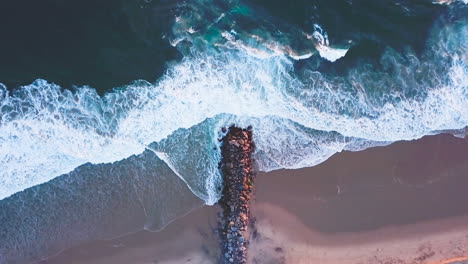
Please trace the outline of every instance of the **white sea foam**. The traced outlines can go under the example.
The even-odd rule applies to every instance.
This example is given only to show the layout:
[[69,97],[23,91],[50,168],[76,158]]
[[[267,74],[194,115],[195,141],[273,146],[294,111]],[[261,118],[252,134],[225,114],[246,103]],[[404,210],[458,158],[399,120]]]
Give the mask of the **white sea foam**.
[[[342,149],[354,150],[404,139],[415,139],[434,131],[463,128],[468,125],[468,68],[466,60],[466,39],[467,25],[448,28],[437,31],[430,54],[421,59],[408,55],[409,62],[400,60],[397,53],[389,51],[383,59],[383,64],[391,68],[389,73],[363,65],[343,77],[329,77],[313,71],[306,71],[300,76],[293,73],[293,64],[288,56],[276,53],[272,56],[251,56],[253,51],[233,46],[219,53],[216,49],[195,52],[170,68],[162,79],[155,84],[139,82],[100,98],[93,89],[83,87],[72,93],[41,79],[9,95],[4,86],[0,87],[0,162],[2,166],[0,173],[0,199],[68,172],[85,163],[113,162],[141,152],[152,143],[150,148],[162,155],[179,176],[185,180],[195,194],[210,204],[216,202],[220,194],[217,188],[221,180],[217,166],[219,159],[216,139],[221,127],[233,124],[244,126],[253,125],[257,150],[256,154],[260,170],[266,171],[281,168],[297,168],[316,165]],[[433,73],[441,63],[448,71]]]
[[436,0],[431,3],[438,4],[443,5],[443,4],[447,5],[451,4],[455,2],[463,2],[464,4],[468,4],[468,0]]
[[347,48],[338,48],[330,47],[328,35],[319,24],[314,24],[314,31],[311,35],[307,35],[307,38],[313,40],[315,44],[315,46],[319,53],[321,57],[331,62],[334,62],[339,59],[345,56],[349,49]]

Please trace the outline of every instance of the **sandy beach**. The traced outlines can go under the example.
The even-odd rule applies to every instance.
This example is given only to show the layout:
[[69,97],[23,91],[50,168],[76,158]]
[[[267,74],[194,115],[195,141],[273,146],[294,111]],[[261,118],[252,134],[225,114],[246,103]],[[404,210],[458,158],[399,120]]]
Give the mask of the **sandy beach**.
[[[256,221],[248,254],[250,263],[310,263],[333,264],[422,264],[467,263],[468,255],[468,205],[464,202],[468,197],[468,140],[440,134],[410,142],[398,142],[386,147],[378,147],[355,153],[345,152],[335,155],[325,162],[315,167],[298,170],[285,170],[258,174],[256,184],[256,194],[252,204],[252,214]],[[67,251],[42,263],[86,263],[90,264],[121,263],[215,263],[219,249],[215,234],[217,208],[205,206],[175,221],[162,231],[153,233],[145,231],[108,241],[96,241]]]
[[431,221],[426,223],[419,223],[401,226],[391,226],[372,231],[339,233],[331,235],[318,232],[307,227],[301,220],[290,213],[285,209],[266,203],[258,206],[257,214],[259,218],[258,225],[259,238],[251,246],[251,263],[319,263],[330,264],[341,263],[345,264],[384,263],[392,264],[405,263],[447,263],[446,260],[453,259],[465,259],[468,253],[468,228],[466,224],[468,217],[464,217],[448,220]]

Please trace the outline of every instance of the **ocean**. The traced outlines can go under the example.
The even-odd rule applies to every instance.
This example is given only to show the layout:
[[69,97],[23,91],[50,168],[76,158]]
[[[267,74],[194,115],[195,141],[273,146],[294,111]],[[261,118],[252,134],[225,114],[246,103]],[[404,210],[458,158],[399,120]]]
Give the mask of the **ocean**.
[[0,232],[0,263],[44,258],[81,242],[93,239],[114,237],[142,229],[159,230],[178,217],[204,204],[213,205],[220,199],[222,180],[218,166],[222,128],[234,125],[243,127],[252,126],[256,150],[254,157],[258,171],[312,167],[345,150],[354,151],[445,132],[465,138],[468,123],[468,8],[466,1],[377,1],[373,0],[295,1],[233,1],[223,0],[171,1],[159,0],[83,1],[72,3],[50,0],[40,2],[28,0],[0,4],[0,165]]

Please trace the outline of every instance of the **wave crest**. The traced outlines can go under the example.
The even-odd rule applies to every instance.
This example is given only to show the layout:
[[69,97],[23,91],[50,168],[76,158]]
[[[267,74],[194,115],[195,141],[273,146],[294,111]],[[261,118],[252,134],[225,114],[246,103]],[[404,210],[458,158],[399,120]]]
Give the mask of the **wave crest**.
[[81,164],[114,162],[142,152],[147,148],[151,149],[173,169],[189,186],[193,192],[211,205],[219,199],[221,179],[217,166],[219,159],[217,138],[221,127],[230,125],[253,126],[257,150],[256,155],[259,168],[265,171],[282,168],[297,168],[316,165],[342,149],[355,150],[399,140],[419,138],[434,131],[464,128],[468,123],[468,104],[467,27],[466,18],[452,23],[436,26],[426,54],[419,56],[409,51],[403,55],[389,48],[382,58],[380,68],[366,64],[359,64],[345,76],[325,74],[310,68],[296,73],[294,62],[287,54],[275,53],[270,56],[253,56],[244,49],[215,45],[191,30],[193,46],[180,62],[170,67],[164,77],[154,84],[141,81],[113,91],[100,98],[92,88],[82,87],[73,92],[41,79],[10,94],[4,86],[0,86],[0,162],[3,168],[0,174],[0,198],[4,198],[24,189],[44,182],[72,170]]

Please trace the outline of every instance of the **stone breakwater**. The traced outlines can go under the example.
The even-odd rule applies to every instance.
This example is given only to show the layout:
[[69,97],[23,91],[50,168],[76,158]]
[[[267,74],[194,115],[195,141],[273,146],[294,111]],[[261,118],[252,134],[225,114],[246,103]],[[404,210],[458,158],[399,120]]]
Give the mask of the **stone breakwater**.
[[222,197],[219,202],[222,209],[219,220],[219,231],[221,251],[220,263],[246,263],[247,259],[247,250],[249,243],[249,236],[250,214],[249,203],[252,193],[255,174],[252,168],[252,161],[251,154],[254,150],[254,145],[252,139],[252,133],[251,128],[244,129],[232,127],[228,129],[226,136],[222,140],[222,145],[221,149],[222,155],[222,159],[220,166],[223,176],[224,184],[224,188],[222,192]]

